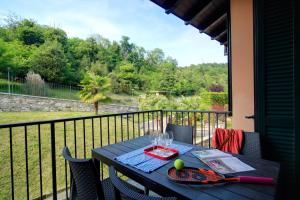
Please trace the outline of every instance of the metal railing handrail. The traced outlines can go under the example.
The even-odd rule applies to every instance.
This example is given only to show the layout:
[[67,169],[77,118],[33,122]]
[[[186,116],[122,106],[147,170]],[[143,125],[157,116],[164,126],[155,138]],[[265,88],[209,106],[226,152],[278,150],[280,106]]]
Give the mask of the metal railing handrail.
[[89,119],[103,117],[110,117],[122,115],[128,115],[141,113],[156,112],[174,112],[174,113],[178,112],[182,113],[183,112],[202,113],[206,113],[225,114],[230,114],[230,112],[228,111],[217,111],[211,110],[213,111],[201,110],[179,110],[166,109],[162,110],[147,110],[139,111],[127,112],[108,114],[93,115],[87,116],[73,117],[69,118],[65,118],[49,120],[32,121],[28,122],[23,122],[7,124],[0,124],[0,128],[4,128],[17,127],[24,126],[37,125],[53,123],[64,122],[72,121],[76,120]]
[[27,122],[23,122],[8,124],[0,124],[0,128],[5,128],[16,127],[25,126],[54,123],[61,122],[65,122],[77,120],[88,119],[103,117],[112,117],[120,115],[126,115],[142,113],[153,112],[174,112],[174,113],[178,112],[183,113],[181,112],[201,113],[206,113],[225,114],[230,114],[230,112],[228,111],[218,111],[210,110],[212,111],[206,110],[176,110],[166,109],[164,110],[145,110],[129,112],[125,112],[109,114],[94,115],[75,117],[65,118],[49,120],[33,121]]
[[47,124],[54,123],[65,122],[77,120],[90,119],[94,118],[107,117],[112,117],[122,115],[130,115],[134,114],[143,113],[160,112],[164,110],[146,110],[144,111],[139,111],[127,112],[108,114],[103,114],[97,115],[83,116],[77,117],[65,118],[49,120],[34,121],[28,122],[24,122],[8,124],[0,124],[0,128],[7,128],[24,126],[37,125]]
[[193,112],[209,113],[224,114],[230,114],[230,111],[226,111],[210,110],[178,110],[168,109],[164,109],[161,111],[168,112],[191,112],[195,113]]

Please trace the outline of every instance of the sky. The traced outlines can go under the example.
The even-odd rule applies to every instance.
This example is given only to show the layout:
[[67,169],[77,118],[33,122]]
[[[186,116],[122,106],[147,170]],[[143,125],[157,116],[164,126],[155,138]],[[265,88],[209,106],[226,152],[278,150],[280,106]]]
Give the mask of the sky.
[[202,34],[195,28],[191,26],[186,26],[182,20],[171,14],[167,15],[162,8],[153,3],[149,0],[0,0],[0,22],[8,15],[16,15],[22,18],[29,18],[34,20],[40,24],[54,26],[62,29],[67,32],[68,37],[73,37],[86,38],[94,34],[99,34],[108,39],[119,41],[122,35],[130,36],[130,41],[149,50],[156,48],[160,48],[164,51],[166,55],[175,58],[178,62],[179,66],[186,66],[191,64],[208,63],[214,62],[217,63],[227,63],[227,58],[224,54],[224,47],[220,45],[217,41],[211,40],[209,36]]

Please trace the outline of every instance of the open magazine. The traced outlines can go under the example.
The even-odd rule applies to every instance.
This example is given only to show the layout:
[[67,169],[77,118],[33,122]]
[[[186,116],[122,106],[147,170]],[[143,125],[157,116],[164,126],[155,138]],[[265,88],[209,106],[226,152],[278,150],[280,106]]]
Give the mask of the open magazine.
[[225,153],[219,150],[215,149],[210,149],[208,150],[204,150],[194,151],[190,152],[196,157],[206,164],[213,170],[221,174],[235,173],[239,172],[255,170],[254,168],[244,163],[237,158],[232,156],[231,154]]

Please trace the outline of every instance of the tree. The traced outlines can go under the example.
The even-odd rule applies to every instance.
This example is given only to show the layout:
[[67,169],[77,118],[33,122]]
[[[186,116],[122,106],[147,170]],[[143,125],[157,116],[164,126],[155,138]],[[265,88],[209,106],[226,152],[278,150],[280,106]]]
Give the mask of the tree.
[[132,64],[125,61],[124,62],[120,64],[119,68],[115,72],[111,74],[111,84],[113,92],[117,93],[121,93],[121,92],[129,94],[132,93],[132,89],[139,89],[142,87],[143,83],[143,82],[138,74],[134,72],[134,67]]
[[30,62],[31,68],[34,72],[39,74],[45,79],[49,81],[57,82],[61,82],[63,79],[64,70],[65,70],[67,65],[67,61],[65,57],[63,48],[61,44],[56,41],[47,41],[47,42],[40,46],[33,54]]
[[11,67],[11,63],[12,57],[9,53],[9,49],[7,43],[5,43],[1,38],[0,41],[0,72],[4,72],[7,68],[7,67]]
[[97,62],[91,64],[90,71],[96,74],[97,75],[101,76],[105,76],[108,75],[108,70],[106,64],[100,63],[102,62],[97,61]]
[[71,68],[75,71],[78,71],[83,69],[87,66],[82,66],[81,67],[80,62],[82,58],[82,55],[80,51],[78,50],[81,46],[81,42],[82,44],[83,40],[78,38],[71,38],[67,40],[66,48],[67,48],[66,56],[68,60],[68,64],[69,62],[71,64]]
[[100,76],[105,76],[111,79],[112,91],[116,93],[123,93],[132,94],[132,89],[140,90],[142,92],[146,92],[150,90],[164,90],[171,91],[173,95],[180,96],[182,95],[189,96],[200,94],[207,91],[229,91],[227,86],[228,80],[227,65],[215,63],[194,64],[186,67],[179,67],[176,59],[168,56],[162,50],[158,48],[148,51],[134,43],[130,41],[130,37],[124,36],[118,41],[112,41],[96,34],[86,39],[74,38],[68,38],[64,30],[54,27],[39,24],[30,19],[22,19],[15,16],[8,16],[0,26],[0,73],[6,73],[9,66],[11,75],[15,77],[24,78],[30,70],[40,74],[43,79],[47,81],[54,81],[60,83],[78,85],[88,70]]
[[145,65],[145,54],[146,52],[144,48],[140,47],[135,47],[132,52],[131,52],[129,56],[128,61],[133,64],[136,73],[139,73],[142,66]]
[[121,50],[121,54],[124,60],[127,60],[130,54],[134,48],[135,46],[134,44],[129,42],[130,38],[127,36],[122,36],[120,43]]
[[93,103],[96,116],[98,113],[98,102],[105,102],[110,100],[110,99],[106,94],[107,89],[108,91],[109,86],[107,78],[96,75],[95,74],[91,72],[87,72],[81,82],[82,89],[79,93],[82,101],[88,103]]
[[106,62],[108,67],[109,72],[111,72],[118,66],[122,59],[121,56],[121,50],[120,45],[116,42],[114,41],[110,47],[108,49],[108,58]]
[[121,57],[120,48],[119,44],[116,42],[115,41],[111,43],[107,39],[101,38],[102,39],[98,39],[99,49],[97,56],[98,60],[98,61],[107,66],[108,71],[111,72],[115,69],[122,59]]
[[161,64],[164,60],[165,56],[163,50],[159,49],[160,48],[156,48],[154,49],[148,53],[147,58],[148,63],[151,65],[157,65]]
[[173,65],[173,63],[165,62],[161,64],[160,65],[161,71],[159,84],[159,88],[156,88],[160,90],[172,92],[174,90],[174,86],[176,82],[176,78],[175,74],[176,70],[176,66]]
[[64,47],[67,43],[67,39],[68,40],[66,32],[61,29],[52,27],[47,27],[42,31],[44,31],[45,39],[45,40],[52,41],[57,41],[63,45]]
[[26,45],[33,45],[31,44],[39,45],[43,43],[44,43],[44,36],[42,30],[42,28],[34,22],[35,21],[25,19],[21,21],[18,28],[17,29],[19,40],[23,42]]
[[34,50],[36,49],[36,46],[32,46],[23,45],[20,41],[4,42],[1,38],[0,41],[0,72],[7,72],[7,68],[10,67],[10,72],[12,76],[19,77],[25,77],[27,72],[28,72],[28,62],[29,58]]

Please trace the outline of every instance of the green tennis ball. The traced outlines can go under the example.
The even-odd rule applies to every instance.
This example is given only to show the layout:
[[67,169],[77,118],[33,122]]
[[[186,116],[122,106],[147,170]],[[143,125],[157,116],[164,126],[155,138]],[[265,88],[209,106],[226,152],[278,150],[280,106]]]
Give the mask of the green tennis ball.
[[176,159],[174,162],[174,167],[177,169],[175,170],[180,170],[184,168],[184,161],[180,159]]

